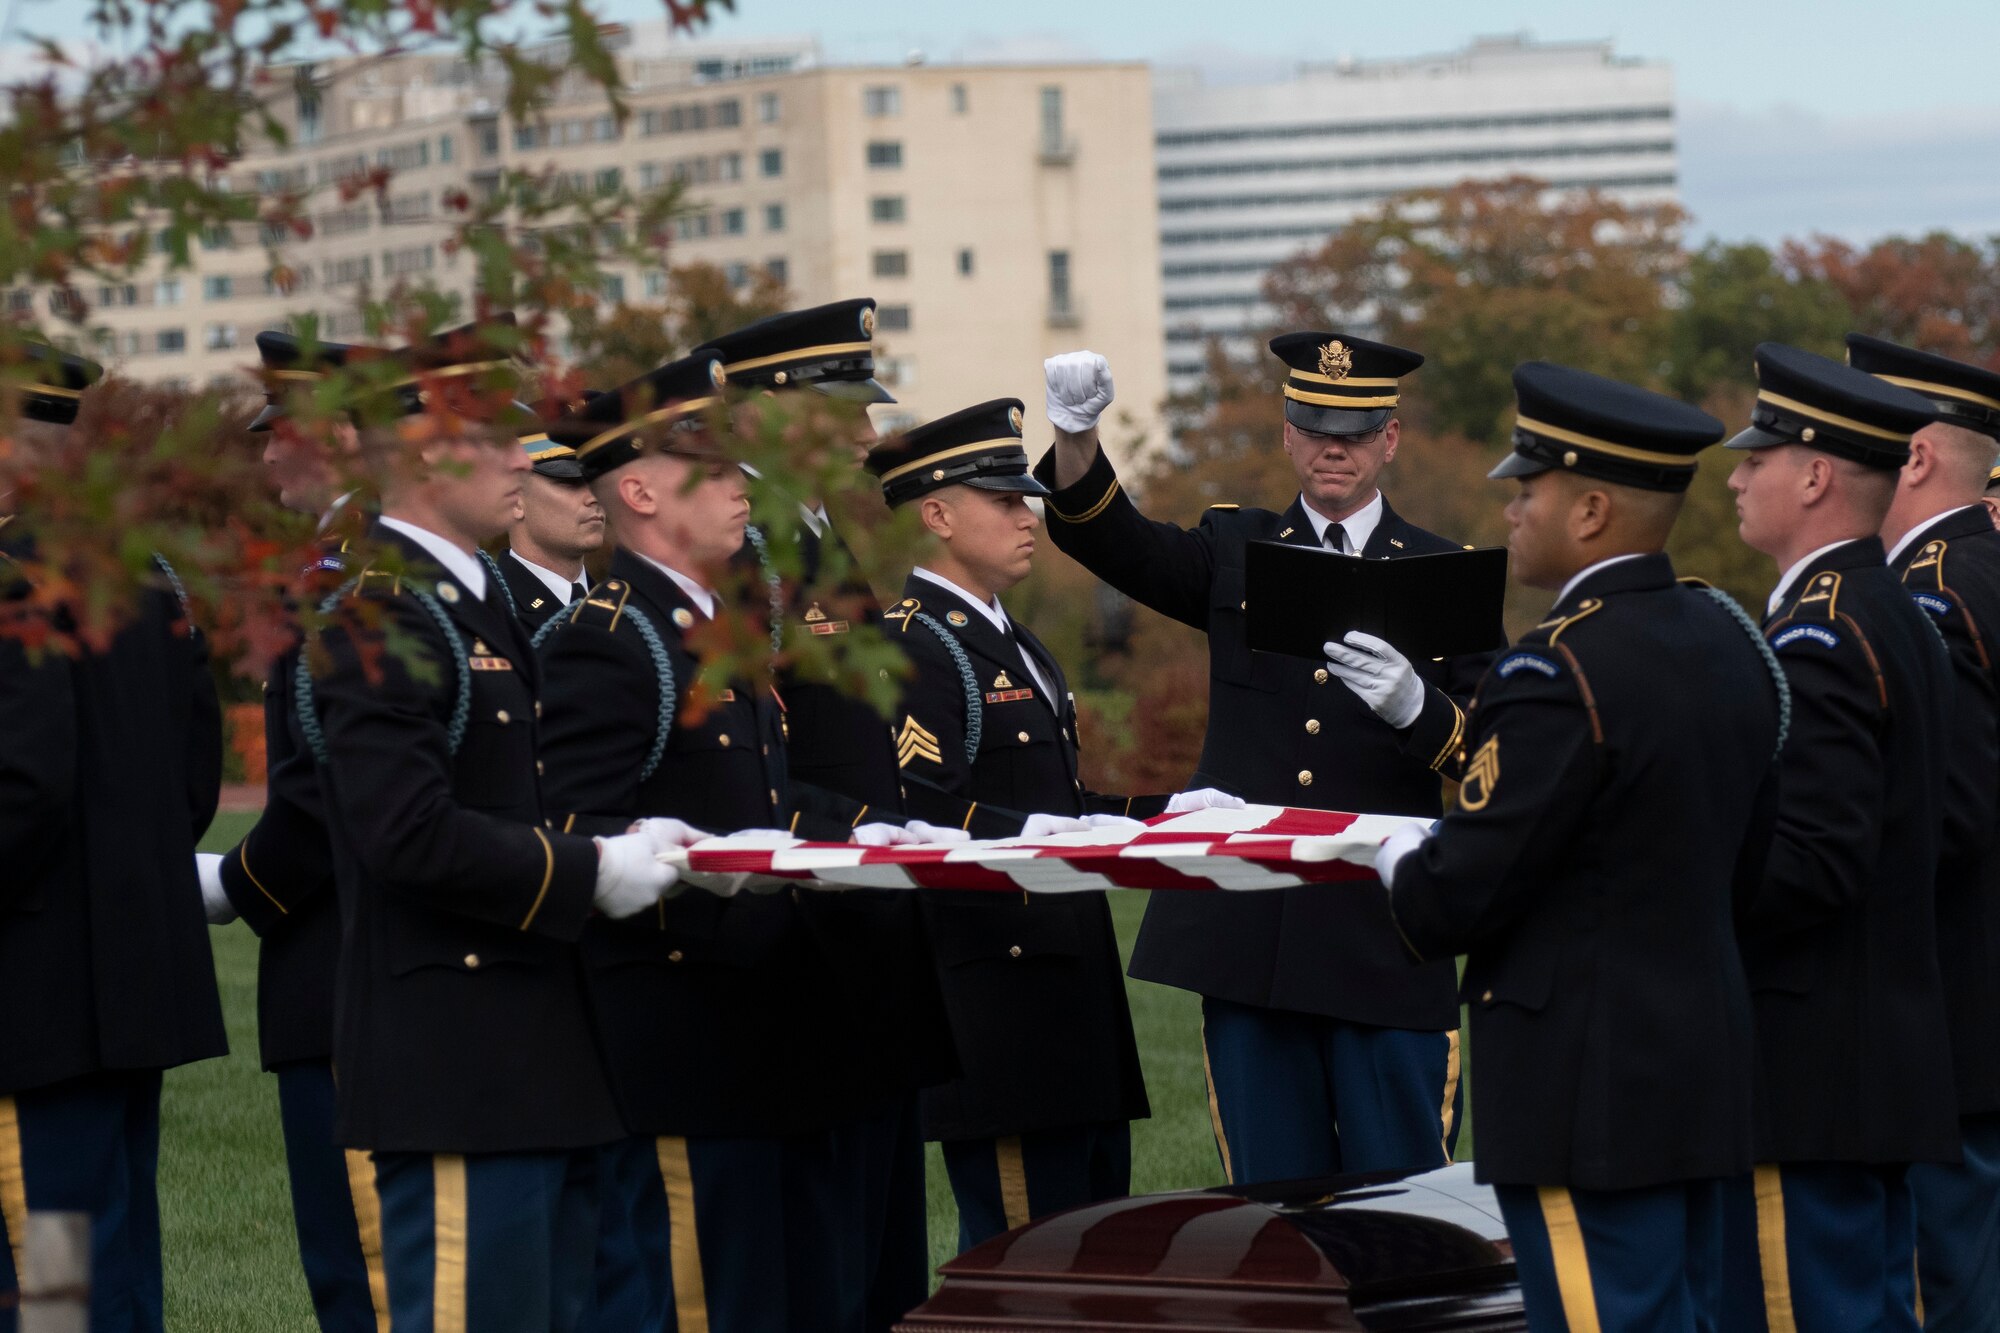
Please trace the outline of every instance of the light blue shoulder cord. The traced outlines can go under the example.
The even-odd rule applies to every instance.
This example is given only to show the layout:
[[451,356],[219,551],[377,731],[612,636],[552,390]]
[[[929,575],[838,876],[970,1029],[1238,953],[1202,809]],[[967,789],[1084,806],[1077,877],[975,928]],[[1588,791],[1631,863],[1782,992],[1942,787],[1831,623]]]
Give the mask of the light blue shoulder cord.
[[756,549],[759,565],[768,589],[771,651],[774,661],[780,656],[783,647],[785,610],[781,579],[771,557],[767,538],[755,525],[747,525],[746,537]]
[[192,625],[192,618],[189,597],[182,581],[175,570],[165,557],[157,552],[153,552],[152,559],[164,575],[180,605],[183,617]]
[[[637,629],[652,659],[658,692],[656,733],[638,779],[642,783],[649,779],[657,769],[664,755],[677,708],[677,688],[671,662],[660,636],[648,617],[643,612],[628,604],[621,612]],[[562,626],[570,622],[573,616],[558,614],[550,618],[533,636],[532,644],[537,651]]]
[[975,761],[983,734],[983,699],[978,678],[960,642],[928,613],[916,612],[913,617],[933,633],[950,652],[959,670],[967,701],[967,719],[965,729],[965,750],[968,764]]
[[[452,714],[447,727],[448,752],[455,756],[462,746],[469,722],[471,707],[471,672],[464,644],[442,607],[431,593],[410,587],[410,591],[442,631],[453,659],[456,688]],[[309,663],[302,653],[294,671],[294,701],[302,733],[316,761],[323,765],[328,762],[328,752],[316,707]],[[320,615],[331,615],[338,605],[361,581],[358,577],[348,581],[321,602]]]
[[1705,586],[1702,590],[1728,612],[1755,644],[1777,691],[1779,710],[1779,723],[1776,747],[1781,753],[1788,736],[1792,707],[1788,681],[1765,636],[1736,601],[1722,590]]
[[482,548],[477,548],[477,555],[501,591],[510,615],[518,619],[519,611],[509,585],[497,561]]

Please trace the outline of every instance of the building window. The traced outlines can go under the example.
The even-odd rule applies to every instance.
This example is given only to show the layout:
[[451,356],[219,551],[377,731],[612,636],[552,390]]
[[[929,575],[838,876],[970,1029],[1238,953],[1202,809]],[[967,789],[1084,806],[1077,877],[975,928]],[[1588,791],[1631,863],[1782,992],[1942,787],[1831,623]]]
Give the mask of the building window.
[[452,136],[446,135],[440,137],[438,143],[438,162],[443,163],[449,163],[453,161],[454,148]]
[[742,177],[742,154],[734,152],[718,155],[714,162],[715,177],[718,181],[729,182],[739,181]]
[[776,257],[767,261],[765,266],[767,275],[775,283],[782,286],[788,281],[788,261],[781,257]]
[[321,136],[323,127],[321,98],[318,89],[304,85],[298,92],[296,100],[298,139],[299,144],[309,144],[317,142]]
[[875,360],[876,379],[886,386],[907,390],[916,388],[916,369],[913,357],[880,357]]
[[783,153],[781,149],[764,149],[760,154],[760,173],[763,177],[772,178],[781,176],[783,168]]
[[784,231],[786,222],[785,207],[782,203],[771,203],[764,206],[764,224],[767,232]]
[[620,275],[609,274],[603,276],[601,286],[603,299],[607,302],[615,304],[622,303],[625,298],[624,278]]
[[664,272],[656,271],[649,271],[644,276],[644,289],[647,299],[659,299],[664,298],[667,292],[668,282],[667,276]]
[[905,201],[902,196],[878,196],[871,199],[870,204],[871,221],[879,223],[899,223],[904,221],[906,216]]
[[730,128],[739,126],[741,122],[741,111],[740,102],[734,99],[715,103],[714,112],[714,124],[719,128]]
[[176,328],[159,330],[155,337],[155,351],[161,354],[180,354],[186,350],[186,335],[183,329]]
[[33,293],[30,289],[16,288],[6,291],[6,308],[11,313],[27,313],[33,309]]
[[206,349],[210,351],[231,349],[237,347],[237,327],[232,324],[211,324],[206,327],[204,340]]
[[721,230],[724,235],[743,235],[746,230],[745,210],[741,208],[731,208],[723,211],[721,215]]
[[154,304],[162,306],[178,305],[182,299],[182,281],[176,277],[156,281],[154,285]]
[[598,194],[608,194],[617,192],[621,188],[622,174],[619,167],[599,168],[596,174],[596,189]]
[[907,332],[911,326],[911,313],[909,305],[884,305],[877,308],[877,327],[884,332]]
[[538,146],[539,133],[537,127],[529,125],[516,125],[514,132],[514,145],[517,151],[523,151],[532,149]]
[[1040,135],[1042,152],[1046,154],[1061,153],[1064,149],[1063,89],[1056,86],[1045,86],[1040,91]]
[[758,96],[758,118],[761,123],[770,124],[777,123],[781,115],[781,96],[775,92],[766,92]]
[[1071,273],[1070,254],[1065,250],[1053,250],[1048,252],[1048,304],[1051,319],[1064,320],[1074,318],[1074,307],[1071,287]]
[[137,330],[128,330],[117,334],[114,343],[120,353],[128,356],[141,354],[143,335]]
[[477,131],[479,150],[482,155],[489,156],[495,155],[499,152],[500,142],[497,122],[487,121],[481,123]]
[[726,280],[731,289],[740,289],[748,285],[749,279],[748,266],[741,262],[732,262],[725,265],[724,270]]
[[872,275],[877,278],[898,278],[908,276],[908,251],[897,250],[895,251],[874,251],[873,257]]
[[956,83],[951,86],[950,93],[950,106],[953,114],[964,114],[968,111],[969,102],[967,85],[963,83]]
[[902,144],[898,141],[872,141],[867,146],[867,165],[871,168],[884,169],[899,168],[903,165]]
[[98,303],[100,307],[129,307],[137,304],[137,287],[133,284],[100,287]]
[[887,117],[900,115],[900,89],[893,86],[876,86],[863,89],[864,114],[871,117]]
[[710,216],[705,213],[682,216],[676,220],[676,228],[680,239],[687,240],[705,238],[710,235]]
[[205,300],[227,300],[233,298],[233,277],[225,275],[203,277],[203,294]]
[[642,190],[650,190],[658,188],[662,182],[662,165],[655,162],[641,165],[639,173],[639,182]]
[[956,265],[958,274],[963,277],[973,276],[974,270],[974,251],[969,248],[961,248],[957,253]]
[[591,125],[593,136],[597,141],[604,142],[615,141],[620,137],[616,120],[613,115],[606,113],[595,118]]

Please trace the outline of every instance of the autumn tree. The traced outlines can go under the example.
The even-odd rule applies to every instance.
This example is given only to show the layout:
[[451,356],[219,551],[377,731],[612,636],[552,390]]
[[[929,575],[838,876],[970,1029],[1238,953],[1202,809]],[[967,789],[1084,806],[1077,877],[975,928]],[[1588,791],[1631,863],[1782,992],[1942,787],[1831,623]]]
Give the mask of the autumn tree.
[[571,348],[585,387],[603,390],[626,382],[723,334],[787,309],[791,301],[783,283],[762,267],[739,289],[717,265],[699,261],[667,268],[665,298],[661,304],[619,304],[607,314],[590,310],[572,318]]
[[1753,348],[1762,341],[1779,341],[1838,358],[1852,315],[1840,291],[1828,280],[1783,264],[1769,249],[1754,243],[1728,244],[1712,241],[1691,255],[1676,289],[1665,352],[1664,390],[1693,403],[1726,386],[1750,384]]
[[2000,369],[2000,235],[1978,243],[1935,231],[1917,239],[1890,236],[1864,248],[1823,236],[1785,243],[1780,251],[1784,264],[1804,281],[1824,282],[1840,294],[1855,330],[1952,357]]

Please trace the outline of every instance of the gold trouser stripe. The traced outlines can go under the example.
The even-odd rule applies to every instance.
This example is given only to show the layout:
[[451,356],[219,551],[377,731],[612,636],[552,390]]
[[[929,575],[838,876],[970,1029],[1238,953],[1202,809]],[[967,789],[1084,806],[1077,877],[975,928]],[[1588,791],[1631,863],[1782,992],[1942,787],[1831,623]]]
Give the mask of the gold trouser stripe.
[[865,803],[851,822],[850,829],[858,828],[871,807]]
[[978,802],[972,802],[968,806],[964,820],[961,826],[962,831],[969,831],[969,827],[977,807]]
[[1017,1135],[996,1139],[996,1159],[1005,1225],[1011,1230],[1025,1225],[1031,1220],[1028,1189],[1021,1139]]
[[11,1250],[17,1288],[25,1285],[25,1234],[28,1213],[23,1155],[17,1104],[12,1097],[0,1098],[0,1225],[4,1225]]
[[467,1333],[467,1308],[469,1252],[467,1165],[463,1155],[441,1154],[434,1156],[434,1262],[433,1333]]
[[1235,1184],[1232,1157],[1219,1107],[1219,1103],[1206,1040],[1205,1018],[1200,1021],[1199,1030],[1212,1131],[1217,1144],[1225,1174],[1226,1183]]
[[1754,1178],[1758,1247],[1764,1294],[1767,1333],[1798,1333],[1790,1286],[1781,1169],[1773,1164],[1755,1167]]
[[365,1150],[347,1149],[344,1154],[349,1186],[354,1209],[360,1246],[367,1274],[371,1302],[375,1315],[377,1333],[390,1333],[390,1313],[382,1248],[380,1199],[375,1180],[372,1154]]
[[289,915],[288,909],[261,882],[248,865],[247,860],[247,838],[239,845],[237,851],[239,862],[246,876],[251,882],[279,911],[281,915]]
[[1516,416],[1516,427],[1536,435],[1575,445],[1617,458],[1663,466],[1694,468],[1697,464],[1693,456],[1642,449],[1613,442],[1522,416]]
[[1906,444],[1910,435],[1856,420],[1768,391],[1759,391],[1758,400],[1808,418],[1878,438]]
[[1921,1265],[1919,1257],[1913,1253],[1913,1276],[1914,1314],[1920,1328],[1926,1323],[1921,1279]]
[[1063,521],[1076,524],[1088,522],[1098,517],[1110,504],[1120,488],[1121,483],[1115,478],[1110,486],[1099,500],[1089,508],[1076,515],[1063,514],[1051,504],[1044,505],[1046,512]]
[[530,928],[545,900],[552,881],[554,862],[553,846],[542,829],[531,826],[531,830],[541,843],[545,854],[545,865],[544,874],[536,896],[520,927],[524,932]]
[[1582,1230],[1570,1192],[1562,1187],[1542,1187],[1537,1191],[1551,1250],[1554,1273],[1569,1333],[1600,1333],[1600,1323]]
[[1456,1029],[1447,1033],[1448,1049],[1446,1073],[1441,1106],[1442,1143],[1447,1164],[1451,1163],[1450,1140],[1455,1118],[1455,1100],[1461,1073],[1461,1035]]
[[708,1333],[710,1326],[700,1254],[695,1195],[685,1137],[661,1137],[656,1140],[656,1153],[669,1208],[670,1249],[676,1322],[679,1333]]
[[1283,396],[1294,400],[1316,405],[1355,409],[1396,406],[1399,402],[1399,395],[1394,393],[1384,396],[1354,397],[1307,392],[1287,383],[1282,388]]

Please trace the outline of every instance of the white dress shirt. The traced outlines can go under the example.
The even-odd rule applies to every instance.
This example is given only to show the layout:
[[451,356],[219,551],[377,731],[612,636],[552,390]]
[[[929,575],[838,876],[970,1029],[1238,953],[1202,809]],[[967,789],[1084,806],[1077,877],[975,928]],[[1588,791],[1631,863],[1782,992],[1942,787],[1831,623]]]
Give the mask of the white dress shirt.
[[466,593],[476,600],[485,600],[488,578],[484,565],[474,553],[464,550],[436,533],[399,519],[385,516],[380,521],[386,527],[403,534],[420,545],[444,571],[456,578]]
[[[913,573],[948,590],[976,608],[1004,635],[1010,635],[1010,622],[997,597],[985,602],[951,580],[926,568],[917,567]],[[1024,665],[1038,687],[1042,698],[1060,715],[1062,705],[1055,697],[1048,681],[1025,646],[1020,645],[1020,654]]]
[[714,619],[717,600],[716,594],[694,579],[651,557],[635,552],[642,559],[669,577],[695,605],[706,619]]
[[576,577],[569,578],[527,559],[511,548],[508,553],[510,557],[524,567],[555,596],[560,604],[567,605],[571,600],[576,585],[585,583],[585,570],[580,566]]
[[1639,553],[1628,553],[1610,557],[1587,566],[1569,579],[1559,593],[1554,605],[1560,605],[1580,583],[1598,571],[1620,562],[1641,558]]
[[[1384,508],[1383,496],[1378,489],[1368,503],[1345,519],[1338,520],[1345,534],[1346,544],[1340,553],[1359,556],[1379,524]],[[1301,494],[1301,505],[1314,530],[1319,544],[1325,546],[1328,528],[1336,521],[1318,512]]]
[[1767,600],[1766,616],[1774,613],[1792,584],[1803,571],[1825,554],[1858,538],[1844,538],[1814,550],[1790,567],[1784,574]]

